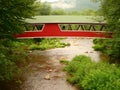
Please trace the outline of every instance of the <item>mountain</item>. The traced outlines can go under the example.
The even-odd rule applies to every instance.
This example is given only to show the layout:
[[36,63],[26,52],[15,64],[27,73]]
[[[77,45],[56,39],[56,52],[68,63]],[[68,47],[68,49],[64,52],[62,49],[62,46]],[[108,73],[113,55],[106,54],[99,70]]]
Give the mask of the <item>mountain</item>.
[[90,0],[57,0],[53,2],[49,2],[51,5],[53,9],[60,8],[67,10],[71,10],[80,11],[86,9],[98,9],[100,4],[98,3],[94,3]]

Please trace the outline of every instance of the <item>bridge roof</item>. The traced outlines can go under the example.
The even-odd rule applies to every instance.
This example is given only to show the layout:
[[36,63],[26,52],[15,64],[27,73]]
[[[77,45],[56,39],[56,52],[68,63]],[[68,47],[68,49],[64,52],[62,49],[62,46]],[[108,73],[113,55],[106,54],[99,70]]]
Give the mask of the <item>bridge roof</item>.
[[36,16],[32,18],[34,19],[27,19],[26,22],[31,23],[95,23],[98,21],[95,21],[94,16],[75,16],[61,15],[54,15],[46,16],[48,15],[44,16]]

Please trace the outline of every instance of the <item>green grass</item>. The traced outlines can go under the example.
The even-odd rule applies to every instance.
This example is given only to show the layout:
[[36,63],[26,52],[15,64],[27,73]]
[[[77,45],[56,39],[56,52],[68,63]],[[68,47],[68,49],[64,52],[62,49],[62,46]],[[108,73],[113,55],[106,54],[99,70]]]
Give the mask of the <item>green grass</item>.
[[72,84],[77,85],[80,90],[120,90],[120,66],[117,64],[111,64],[104,62],[100,62],[98,63],[91,61],[90,57],[84,55],[80,55],[75,57],[74,57],[72,61],[67,64],[64,70],[67,71],[68,75],[67,80]]
[[66,46],[70,46],[70,44],[68,43],[63,43],[59,41],[62,39],[54,38],[47,38],[43,39],[41,42],[37,42],[37,44],[33,44],[29,46],[29,49],[32,50],[43,50],[55,48],[64,48]]

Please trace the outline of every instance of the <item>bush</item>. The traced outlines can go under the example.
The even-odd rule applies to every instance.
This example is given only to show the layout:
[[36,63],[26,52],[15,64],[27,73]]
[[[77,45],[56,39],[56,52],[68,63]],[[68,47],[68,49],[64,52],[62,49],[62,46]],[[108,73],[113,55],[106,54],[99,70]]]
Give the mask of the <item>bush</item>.
[[98,63],[91,61],[90,57],[85,56],[83,55],[79,55],[81,56],[77,56],[70,62],[68,64],[65,68],[65,69],[69,75],[67,79],[71,84],[73,84],[77,85],[80,89],[87,90],[119,90],[120,88],[120,72],[119,68],[120,69],[119,65],[114,64],[104,63],[102,62]]
[[84,76],[89,70],[89,69],[93,67],[93,66],[90,65],[95,63],[91,61],[90,57],[88,57],[84,55],[81,55],[79,56],[74,57],[72,61],[70,62],[69,63],[65,68],[65,69],[69,74],[71,77],[68,77],[67,79],[70,83],[75,84],[76,84],[81,81],[82,81]]
[[112,65],[105,63],[99,63],[96,69],[90,70],[90,72],[86,75],[84,77],[83,82],[82,80],[81,84],[84,89],[85,90],[93,90],[91,89],[100,90],[119,90],[120,88],[120,73],[119,69],[116,65],[112,64]]
[[104,39],[97,39],[99,38],[93,40],[94,45],[95,44],[99,44],[103,43]]
[[97,51],[103,51],[104,49],[104,45],[97,44],[93,46],[94,50]]
[[47,38],[43,39],[40,43],[39,41],[39,44],[33,44],[29,46],[29,49],[32,50],[43,50],[55,48],[62,48],[66,46],[67,46],[71,45],[68,43],[64,43],[60,42],[60,39],[52,38],[53,39]]
[[112,39],[94,39],[93,42],[95,45],[93,46],[94,50],[99,51],[100,51],[107,56],[111,57],[110,58],[110,60],[109,61],[113,63],[118,62],[120,62],[119,60],[120,56],[120,39],[119,38],[115,39],[114,38]]
[[[29,49],[32,50],[37,50],[35,49],[39,50],[42,50],[42,48],[38,45],[37,44],[33,44],[29,46]],[[46,49],[43,49],[43,51],[44,50]]]
[[9,80],[13,79],[13,77],[14,75],[12,74],[16,72],[16,67],[15,63],[11,61],[6,59],[6,56],[2,53],[0,53],[0,81]]
[[1,43],[0,46],[0,81],[9,81],[15,79],[13,80],[18,79],[19,79],[22,73],[22,71],[20,67],[19,66],[20,63],[24,64],[25,62],[26,53],[23,47],[24,45],[23,43],[19,44],[21,43],[19,42],[8,40],[1,40],[0,43]]

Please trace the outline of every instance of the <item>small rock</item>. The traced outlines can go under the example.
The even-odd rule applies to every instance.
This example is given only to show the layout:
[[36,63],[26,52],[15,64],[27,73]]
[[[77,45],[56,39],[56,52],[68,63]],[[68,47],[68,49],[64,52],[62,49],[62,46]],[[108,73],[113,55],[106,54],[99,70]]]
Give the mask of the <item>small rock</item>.
[[43,78],[46,80],[50,80],[50,75],[48,74]]
[[28,51],[28,53],[32,53],[32,51]]
[[87,50],[85,53],[89,53]]
[[60,57],[60,60],[66,60],[66,57]]
[[74,44],[74,46],[79,46],[79,44]]
[[91,51],[90,51],[90,53],[95,53]]
[[54,70],[50,69],[47,71],[51,72]]

